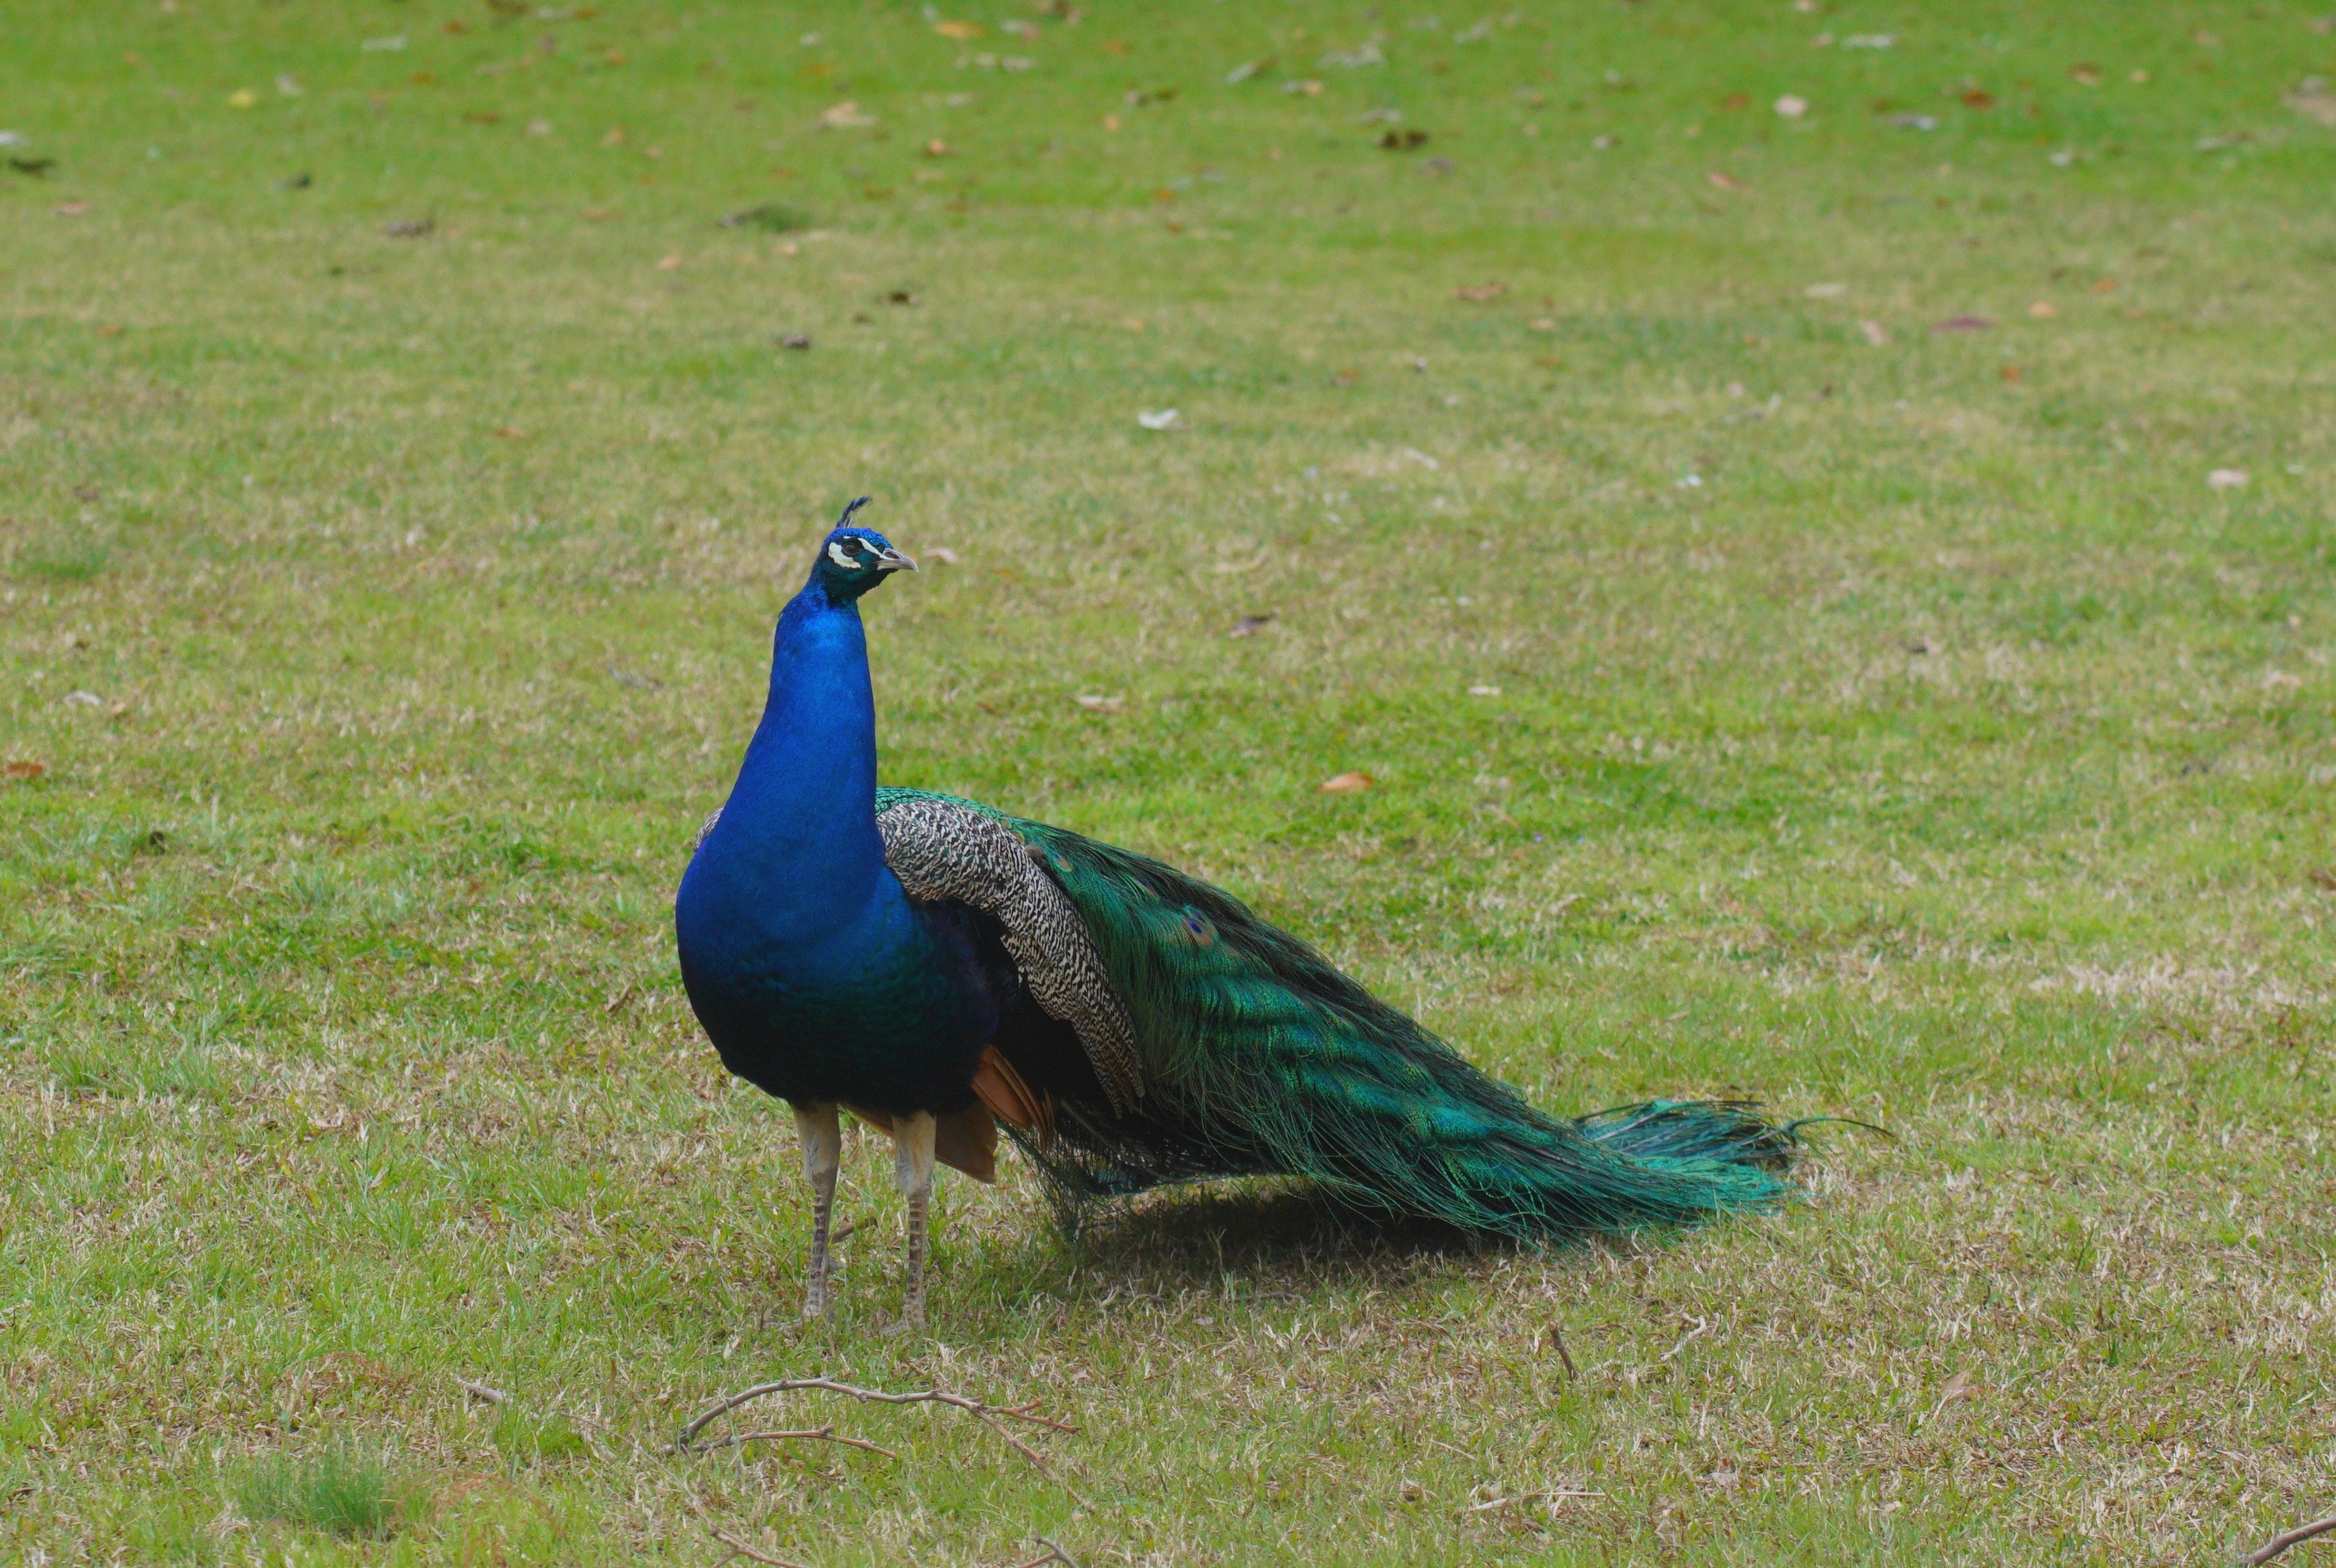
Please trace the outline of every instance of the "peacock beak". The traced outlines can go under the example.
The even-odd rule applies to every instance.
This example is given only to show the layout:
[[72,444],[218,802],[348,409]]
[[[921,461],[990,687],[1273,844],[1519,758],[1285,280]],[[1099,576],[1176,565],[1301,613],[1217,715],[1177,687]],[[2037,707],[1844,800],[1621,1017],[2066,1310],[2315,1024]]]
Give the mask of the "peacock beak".
[[888,548],[878,553],[876,560],[878,570],[884,572],[898,570],[918,570],[918,564],[914,559],[894,549]]

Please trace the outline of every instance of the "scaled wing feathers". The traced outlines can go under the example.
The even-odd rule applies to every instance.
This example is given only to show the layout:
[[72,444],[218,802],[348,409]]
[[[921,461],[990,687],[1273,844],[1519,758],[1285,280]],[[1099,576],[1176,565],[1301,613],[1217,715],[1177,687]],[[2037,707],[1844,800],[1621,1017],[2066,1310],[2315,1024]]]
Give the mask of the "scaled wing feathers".
[[955,900],[999,921],[1007,951],[1039,1008],[1076,1030],[1116,1115],[1132,1113],[1144,1092],[1133,1024],[1077,911],[1010,826],[956,802],[914,795],[894,803],[877,816],[888,865],[910,898],[921,901]]

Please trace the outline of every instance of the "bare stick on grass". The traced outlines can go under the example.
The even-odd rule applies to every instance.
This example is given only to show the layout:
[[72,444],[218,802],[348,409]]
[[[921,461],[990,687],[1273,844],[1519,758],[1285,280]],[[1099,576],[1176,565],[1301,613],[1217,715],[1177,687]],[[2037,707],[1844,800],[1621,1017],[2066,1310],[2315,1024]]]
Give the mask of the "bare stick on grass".
[[1553,1322],[1549,1325],[1547,1332],[1551,1343],[1556,1351],[1564,1368],[1569,1380],[1577,1380],[1579,1374],[1558,1324]]
[[2336,1515],[2331,1515],[2286,1532],[2276,1537],[2245,1559],[2250,1568],[2260,1568],[2292,1547],[2336,1530]]
[[759,1552],[735,1537],[709,1524],[706,1526],[714,1539],[729,1549],[729,1555],[721,1561],[725,1563],[735,1557],[743,1556],[757,1563],[767,1564],[774,1568],[802,1568],[802,1565]]
[[453,1380],[466,1395],[490,1404],[501,1405],[508,1402],[509,1395],[489,1385],[456,1376]]
[[1047,1564],[1059,1563],[1073,1568],[1080,1568],[1080,1564],[1058,1544],[1049,1538],[1041,1535],[1037,1537],[1037,1541],[1047,1548],[1046,1553],[1026,1563],[1019,1564],[1017,1568],[1044,1568]]
[[[1004,1419],[1018,1420],[1064,1432],[1076,1432],[1076,1427],[1034,1412],[1035,1401],[1014,1407],[1003,1407],[936,1389],[902,1393],[863,1388],[822,1377],[784,1379],[754,1386],[729,1397],[700,1414],[682,1430],[672,1450],[680,1454],[704,1451],[695,1440],[709,1423],[753,1400],[782,1393],[815,1390],[837,1393],[864,1401],[897,1405],[930,1403],[964,1410],[997,1434],[1051,1479],[1056,1474],[1043,1456],[1005,1427]],[[709,1448],[747,1439],[729,1439],[703,1446]],[[836,1438],[872,1449],[874,1445]]]

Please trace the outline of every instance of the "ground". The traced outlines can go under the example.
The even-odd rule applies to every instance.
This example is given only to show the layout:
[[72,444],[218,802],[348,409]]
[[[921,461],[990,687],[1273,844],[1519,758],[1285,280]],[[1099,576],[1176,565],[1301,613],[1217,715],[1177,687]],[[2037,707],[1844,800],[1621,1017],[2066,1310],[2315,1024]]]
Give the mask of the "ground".
[[[168,0],[13,9],[0,61],[0,1544],[23,1563],[714,1563],[727,1545],[809,1565],[1027,1563],[1045,1534],[1081,1563],[2216,1563],[2336,1505],[2331,922],[2336,916],[2336,457],[2329,424],[2336,36],[2297,5],[1549,4],[1488,12],[1329,1],[1010,7]],[[761,704],[771,621],[843,500],[867,492],[871,521],[926,562],[868,604],[887,780],[959,792],[1156,853],[1233,889],[1554,1111],[1667,1094],[1749,1095],[1823,1126],[1795,1206],[1682,1237],[1524,1252],[1361,1223],[1277,1190],[1173,1193],[1060,1232],[1027,1176],[944,1186],[932,1329],[895,1339],[900,1210],[880,1143],[849,1140],[842,1213],[859,1222],[833,1320],[797,1325],[807,1207],[786,1110],[722,1074],[678,991],[667,909],[696,823],[720,801]],[[817,1373],[1043,1407],[1079,1429],[1027,1432],[1045,1471],[966,1413],[793,1395],[763,1422],[862,1436],[897,1458],[810,1439],[674,1456],[681,1422],[728,1389]]]

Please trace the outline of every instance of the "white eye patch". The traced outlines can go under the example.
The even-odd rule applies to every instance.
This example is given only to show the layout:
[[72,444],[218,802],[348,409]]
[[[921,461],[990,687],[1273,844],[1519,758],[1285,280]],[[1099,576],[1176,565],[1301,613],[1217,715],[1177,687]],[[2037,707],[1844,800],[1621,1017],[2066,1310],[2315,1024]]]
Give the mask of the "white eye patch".
[[832,541],[828,544],[826,552],[830,560],[849,570],[861,570],[862,563],[845,553],[840,542]]

